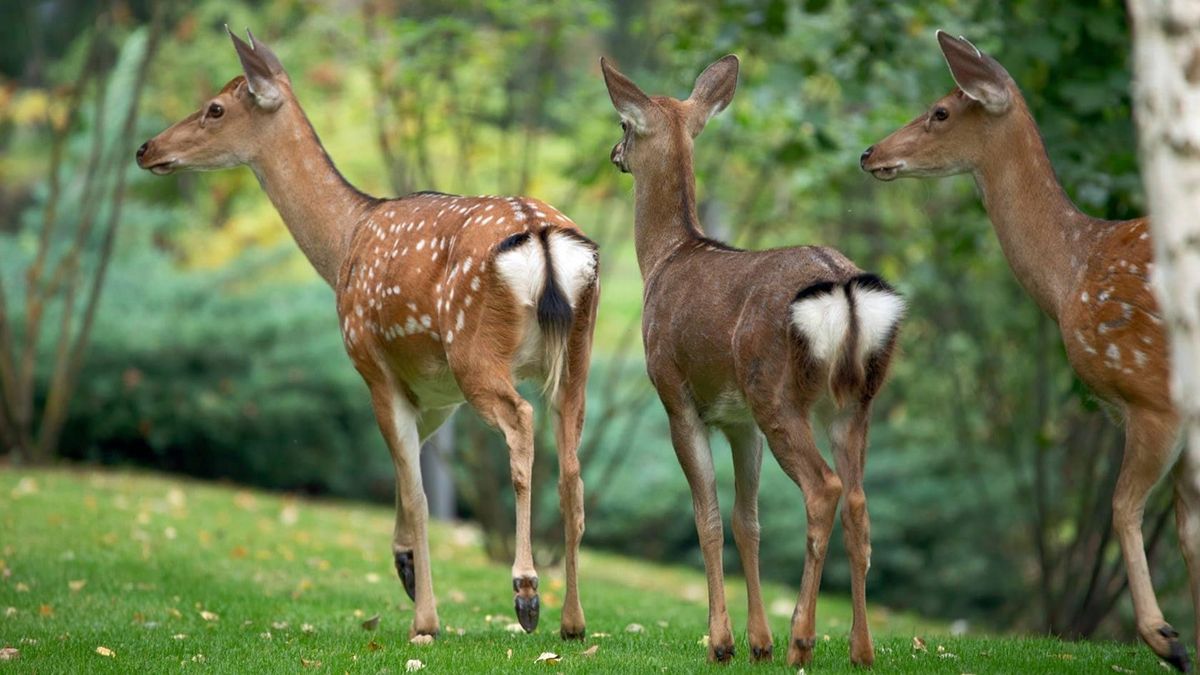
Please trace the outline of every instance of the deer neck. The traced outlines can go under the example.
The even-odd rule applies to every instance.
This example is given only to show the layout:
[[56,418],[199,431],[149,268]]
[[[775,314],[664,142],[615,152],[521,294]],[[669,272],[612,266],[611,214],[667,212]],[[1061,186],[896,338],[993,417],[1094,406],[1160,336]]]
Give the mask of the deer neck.
[[1011,129],[992,137],[996,147],[989,148],[973,172],[1003,251],[1017,279],[1043,310],[1057,321],[1061,304],[1069,291],[1076,272],[1087,258],[1086,252],[1096,228],[1091,226],[1095,221],[1079,211],[1063,190],[1053,170],[1036,124],[1023,102],[1018,97],[1017,106],[1007,121]]
[[702,235],[696,206],[695,183],[691,151],[688,147],[677,156],[662,162],[644,175],[635,179],[635,245],[639,267],[643,280],[647,281],[679,246]]
[[286,115],[263,137],[265,151],[260,153],[249,162],[250,166],[300,248],[321,277],[332,286],[347,252],[355,224],[365,217],[375,201],[353,187],[342,177],[325,151],[315,131],[297,102],[292,97],[277,114]]

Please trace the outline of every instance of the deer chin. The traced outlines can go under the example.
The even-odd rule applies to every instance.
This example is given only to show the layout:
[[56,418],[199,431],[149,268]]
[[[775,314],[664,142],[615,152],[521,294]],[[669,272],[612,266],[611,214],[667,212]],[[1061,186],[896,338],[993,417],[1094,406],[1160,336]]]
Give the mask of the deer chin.
[[171,159],[145,167],[150,171],[156,175],[167,175],[173,173],[177,170],[179,164],[177,160]]
[[894,164],[886,165],[867,169],[876,179],[887,182],[894,180],[900,176],[902,170],[906,169],[906,162],[901,161]]

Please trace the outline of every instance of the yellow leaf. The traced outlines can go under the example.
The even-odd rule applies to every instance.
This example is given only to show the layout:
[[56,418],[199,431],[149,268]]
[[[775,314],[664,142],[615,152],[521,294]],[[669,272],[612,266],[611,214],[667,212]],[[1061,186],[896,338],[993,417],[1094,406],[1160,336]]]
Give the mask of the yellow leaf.
[[0,661],[10,661],[18,659],[20,655],[20,651],[18,649],[10,647],[0,648]]
[[52,606],[47,604],[42,604],[39,608],[39,612],[41,616],[46,617],[50,617],[54,615],[54,610]]
[[199,612],[200,615],[205,621],[214,622],[219,620],[219,615],[213,612],[205,610]]
[[588,657],[594,656],[598,651],[600,645],[593,645],[587,649],[582,652],[582,655]]
[[635,623],[630,623],[625,629],[626,632],[633,633],[640,633],[644,632],[645,628],[641,624]]
[[372,652],[380,650],[383,647],[377,641],[371,640],[367,645],[367,649]]
[[301,665],[306,668],[318,668],[322,666],[322,662],[318,660],[312,660],[301,658]]
[[86,580],[72,580],[68,582],[69,589],[73,592],[77,592],[81,590],[86,586],[87,582]]
[[98,646],[95,650],[96,653],[102,656],[109,657],[111,658],[116,656],[115,652],[107,647],[103,646]]
[[535,659],[535,663],[545,663],[549,665],[556,665],[561,661],[561,657],[559,655],[552,652],[543,652]]
[[919,636],[914,636],[912,640],[912,649],[915,651],[926,651],[927,649],[926,643],[924,639]]

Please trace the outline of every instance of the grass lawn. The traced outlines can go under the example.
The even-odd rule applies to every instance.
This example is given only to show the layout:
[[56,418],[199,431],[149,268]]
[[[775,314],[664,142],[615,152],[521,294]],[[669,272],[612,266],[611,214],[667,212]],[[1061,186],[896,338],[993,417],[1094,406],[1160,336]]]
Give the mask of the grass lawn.
[[[403,673],[411,660],[420,660],[426,672],[687,672],[718,668],[705,664],[706,607],[702,574],[688,569],[658,566],[585,550],[581,571],[581,589],[590,635],[583,642],[563,643],[556,635],[562,588],[561,569],[541,568],[543,617],[536,634],[514,633],[509,566],[486,561],[470,526],[434,526],[432,543],[442,636],[432,646],[408,643],[411,604],[394,575],[390,553],[391,513],[388,509],[344,503],[312,501],[138,473],[0,470],[0,648],[19,649],[19,657],[0,661],[0,672],[164,672],[199,669],[226,672],[295,671]],[[1106,672],[1165,673],[1150,652],[1139,645],[985,636],[949,637],[944,625],[872,607],[879,671],[969,673]],[[793,590],[776,585],[765,588],[777,646],[774,664],[751,666],[744,637],[744,585],[731,578],[728,590],[738,642],[733,672],[793,672],[783,661]],[[824,597],[819,609],[820,644],[809,673],[850,671],[847,642],[849,604],[840,597]],[[558,663],[534,663],[546,650],[562,655]],[[381,617],[375,632],[361,626],[375,614]],[[926,648],[914,649],[914,636],[922,636]]]

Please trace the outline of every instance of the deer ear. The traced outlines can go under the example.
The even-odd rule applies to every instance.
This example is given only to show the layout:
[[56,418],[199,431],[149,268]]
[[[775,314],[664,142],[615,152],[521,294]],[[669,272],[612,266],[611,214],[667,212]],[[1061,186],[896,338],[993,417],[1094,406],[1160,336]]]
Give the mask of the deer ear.
[[254,47],[239,38],[225,26],[233,42],[247,80],[249,90],[258,106],[268,111],[276,110],[283,102],[283,94],[274,77],[283,73],[282,67],[273,53],[261,43]]
[[983,53],[963,37],[954,37],[940,30],[937,33],[937,38],[955,82],[967,96],[981,103],[988,112],[998,114],[1007,111],[1011,105],[1012,99],[1008,86],[1011,78],[1005,69],[994,59]]
[[698,134],[709,120],[728,106],[736,91],[739,68],[739,59],[733,54],[723,57],[706,68],[697,79],[688,101],[692,106],[688,122],[693,135]]
[[636,132],[641,133],[646,132],[648,112],[652,103],[648,96],[635,84],[631,80],[621,73],[606,59],[601,57],[601,68],[610,97],[615,108],[624,120],[631,124]]

